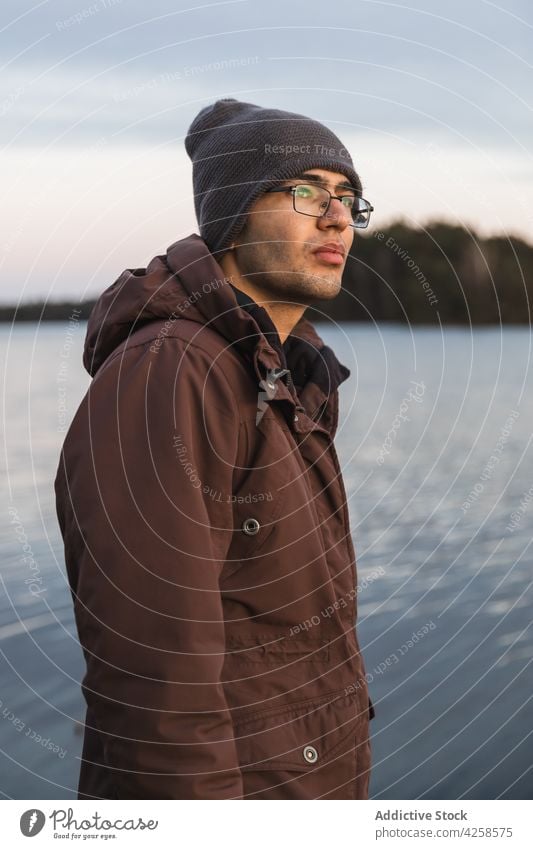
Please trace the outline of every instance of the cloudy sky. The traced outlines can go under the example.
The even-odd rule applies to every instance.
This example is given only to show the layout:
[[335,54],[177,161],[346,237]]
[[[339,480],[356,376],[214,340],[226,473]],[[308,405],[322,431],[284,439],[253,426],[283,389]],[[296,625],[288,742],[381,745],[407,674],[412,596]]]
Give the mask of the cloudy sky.
[[124,268],[143,266],[172,242],[197,230],[193,207],[190,163],[182,143],[190,122],[203,105],[225,96],[304,113],[330,126],[349,149],[363,181],[364,193],[375,205],[374,230],[399,217],[418,227],[437,217],[473,228],[481,234],[517,234],[533,242],[533,88],[532,81],[533,7],[525,0],[447,0],[411,0],[407,2],[368,0],[292,3],[287,0],[228,0],[206,3],[183,0],[39,0],[2,0],[1,20],[0,129],[3,149],[0,164],[3,217],[0,246],[1,302],[91,297],[110,285]]

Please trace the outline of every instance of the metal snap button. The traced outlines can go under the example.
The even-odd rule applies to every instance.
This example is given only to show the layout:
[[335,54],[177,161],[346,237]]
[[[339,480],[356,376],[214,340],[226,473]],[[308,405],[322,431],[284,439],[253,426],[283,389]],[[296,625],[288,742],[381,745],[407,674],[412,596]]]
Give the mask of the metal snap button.
[[318,753],[316,749],[312,746],[306,746],[303,750],[303,756],[307,763],[315,763],[318,758]]
[[243,521],[242,526],[242,530],[248,535],[253,535],[257,534],[260,529],[260,524],[258,520],[254,518],[248,518]]

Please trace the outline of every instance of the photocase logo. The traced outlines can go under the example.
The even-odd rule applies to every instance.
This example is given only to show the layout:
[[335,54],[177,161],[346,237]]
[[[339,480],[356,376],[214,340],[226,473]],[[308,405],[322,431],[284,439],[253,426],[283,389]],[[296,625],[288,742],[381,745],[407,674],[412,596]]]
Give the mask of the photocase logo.
[[23,835],[28,837],[32,837],[38,834],[42,829],[46,820],[45,815],[41,810],[35,809],[30,809],[23,813],[20,819],[20,828]]

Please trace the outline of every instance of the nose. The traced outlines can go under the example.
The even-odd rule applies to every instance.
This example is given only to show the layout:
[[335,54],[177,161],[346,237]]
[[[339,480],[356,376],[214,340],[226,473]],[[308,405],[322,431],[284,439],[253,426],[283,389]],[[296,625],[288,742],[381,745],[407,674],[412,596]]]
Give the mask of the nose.
[[351,213],[339,199],[335,198],[331,198],[327,212],[316,220],[320,229],[326,229],[333,226],[342,231],[348,227],[351,221]]

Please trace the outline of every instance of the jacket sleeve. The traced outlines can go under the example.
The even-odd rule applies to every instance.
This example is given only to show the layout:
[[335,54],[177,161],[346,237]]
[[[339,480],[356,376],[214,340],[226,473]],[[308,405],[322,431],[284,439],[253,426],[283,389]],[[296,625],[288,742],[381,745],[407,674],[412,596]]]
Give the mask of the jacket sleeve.
[[169,337],[160,347],[134,346],[108,360],[96,376],[75,417],[64,444],[55,485],[58,517],[64,539],[66,563],[74,599],[77,628],[88,668],[82,686],[95,729],[102,739],[106,768],[110,769],[118,798],[203,799],[240,798],[243,792],[231,721],[221,679],[225,647],[224,623],[219,577],[233,534],[231,496],[239,427],[238,409],[221,368],[201,349]]

